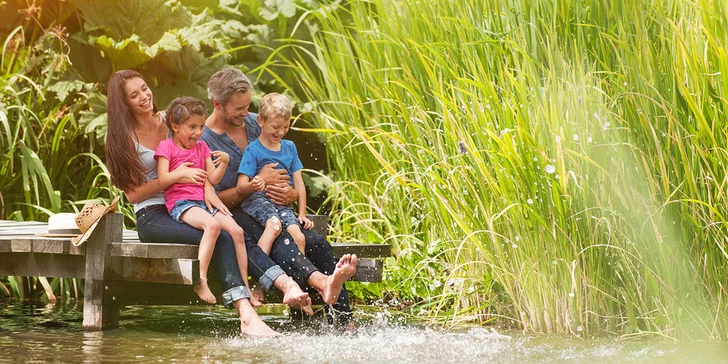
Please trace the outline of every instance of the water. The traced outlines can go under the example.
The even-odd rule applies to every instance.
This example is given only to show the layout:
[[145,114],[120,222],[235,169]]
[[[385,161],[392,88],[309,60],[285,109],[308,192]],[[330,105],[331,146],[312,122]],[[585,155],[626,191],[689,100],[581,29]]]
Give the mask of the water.
[[728,362],[728,345],[713,343],[678,343],[654,338],[627,341],[610,338],[584,340],[570,336],[528,335],[511,332],[499,333],[492,329],[475,326],[462,326],[452,329],[435,328],[420,324],[395,324],[385,319],[391,315],[376,314],[375,310],[358,311],[357,316],[363,322],[357,333],[345,333],[331,328],[319,321],[294,324],[278,309],[270,309],[263,315],[266,322],[287,335],[280,338],[247,339],[236,336],[238,321],[232,311],[220,307],[175,306],[131,307],[123,310],[119,329],[90,333],[81,331],[81,312],[79,307],[70,306],[42,307],[0,302],[0,362],[15,363],[77,362],[94,363],[104,362],[123,363],[127,362],[224,363],[230,362],[251,363],[375,363],[424,362],[428,363],[457,362],[481,363],[486,362],[604,362],[705,363]]

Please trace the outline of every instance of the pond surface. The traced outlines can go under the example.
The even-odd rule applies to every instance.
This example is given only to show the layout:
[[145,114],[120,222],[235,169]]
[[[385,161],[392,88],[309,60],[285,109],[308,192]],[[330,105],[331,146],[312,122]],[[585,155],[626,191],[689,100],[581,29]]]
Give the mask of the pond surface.
[[232,311],[220,307],[188,306],[136,306],[123,309],[119,329],[90,333],[81,331],[81,308],[69,305],[46,307],[15,303],[0,302],[0,362],[15,363],[79,362],[94,363],[104,362],[115,363],[133,362],[218,363],[236,362],[245,363],[378,363],[423,362],[427,363],[458,362],[482,363],[487,362],[604,362],[705,363],[728,362],[728,345],[712,343],[677,343],[660,339],[620,340],[612,338],[584,340],[570,336],[523,335],[518,332],[501,332],[477,326],[462,326],[449,330],[427,326],[420,323],[405,323],[394,315],[375,308],[357,311],[360,327],[356,333],[346,333],[330,328],[320,320],[293,324],[281,309],[268,309],[262,315],[267,323],[286,335],[279,338],[249,339],[236,336],[239,322]]

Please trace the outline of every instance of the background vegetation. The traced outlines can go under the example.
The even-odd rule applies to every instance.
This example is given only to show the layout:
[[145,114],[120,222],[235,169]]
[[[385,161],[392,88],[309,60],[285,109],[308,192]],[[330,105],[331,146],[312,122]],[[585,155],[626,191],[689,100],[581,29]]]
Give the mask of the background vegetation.
[[[532,332],[638,335],[652,334],[678,338],[724,340],[728,334],[726,279],[726,102],[728,14],[723,1],[496,0],[447,2],[432,0],[409,2],[378,0],[320,4],[312,1],[167,1],[158,14],[142,11],[157,2],[137,1],[122,9],[80,1],[42,3],[38,14],[20,11],[7,36],[3,53],[1,114],[4,155],[0,181],[8,218],[38,218],[40,207],[57,212],[74,200],[111,196],[101,158],[103,137],[103,83],[114,69],[133,67],[153,76],[156,101],[162,105],[178,91],[199,96],[207,76],[226,63],[238,66],[255,78],[259,90],[290,90],[300,99],[299,113],[325,136],[331,171],[329,197],[336,239],[392,244],[397,255],[388,261],[384,288],[388,304],[413,303],[412,313],[450,320],[498,321]],[[356,285],[358,296],[379,289]]]

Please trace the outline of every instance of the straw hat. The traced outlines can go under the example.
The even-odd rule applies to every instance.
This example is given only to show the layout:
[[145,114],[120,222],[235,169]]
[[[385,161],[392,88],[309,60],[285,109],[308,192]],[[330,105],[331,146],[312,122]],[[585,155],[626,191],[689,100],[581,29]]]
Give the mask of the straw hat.
[[75,237],[81,233],[75,222],[75,213],[56,213],[48,218],[47,233],[38,233],[34,235],[46,237],[56,237],[60,238],[65,237]]
[[118,195],[111,203],[109,206],[105,206],[98,202],[90,202],[86,203],[80,212],[75,217],[75,221],[82,234],[77,236],[72,239],[72,243],[75,247],[84,243],[89,238],[103,216],[110,212],[114,211],[116,209],[119,199]]

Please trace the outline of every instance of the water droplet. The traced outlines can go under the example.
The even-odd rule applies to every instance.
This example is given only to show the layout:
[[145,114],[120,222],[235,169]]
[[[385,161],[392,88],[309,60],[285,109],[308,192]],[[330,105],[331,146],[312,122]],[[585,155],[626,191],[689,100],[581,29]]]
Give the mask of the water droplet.
[[579,136],[576,134],[573,135],[573,140],[576,141],[578,141],[579,140]]
[[289,239],[285,239],[284,241],[285,245],[289,245],[290,244],[290,240]]
[[282,212],[284,213],[281,213],[281,217],[285,217],[286,216],[286,212]]
[[276,230],[280,230],[280,226],[275,226],[274,229]]
[[533,200],[529,198],[528,200],[527,198],[527,202],[529,205],[533,204]]
[[590,144],[593,140],[591,136],[589,136],[588,139],[587,139]]
[[606,129],[604,130],[608,129],[611,125],[611,123],[607,121],[608,122],[604,122],[603,127],[603,129]]
[[560,143],[561,139],[561,138],[562,137],[557,135],[555,139],[556,143]]
[[576,332],[580,332],[583,331],[583,327],[582,326],[578,326],[576,330],[578,331]]
[[516,249],[518,247],[517,244],[513,243],[512,246],[513,249]]
[[552,174],[556,172],[555,166],[554,166],[550,164],[545,167],[545,171],[550,174]]
[[568,295],[570,296],[568,297],[575,297],[575,296],[574,292],[570,292]]

